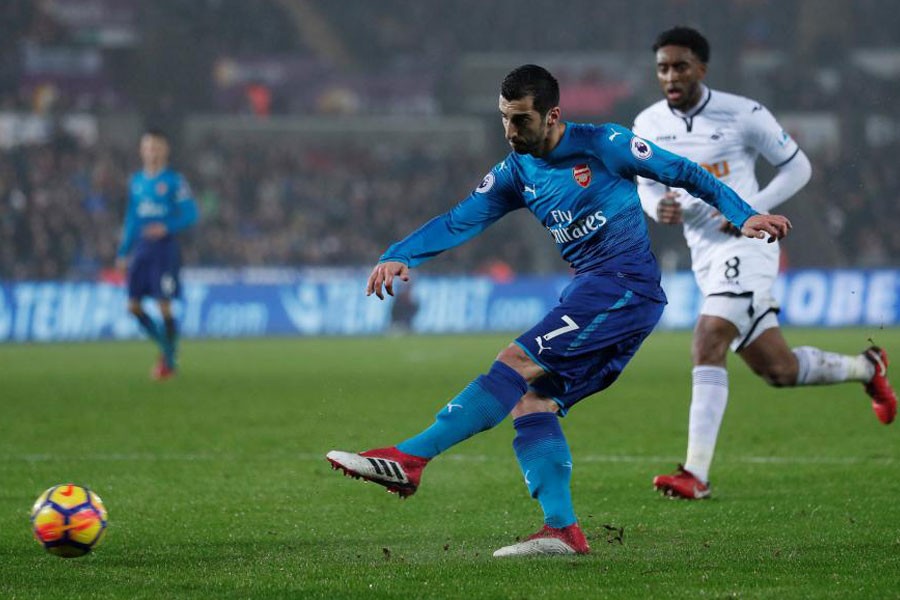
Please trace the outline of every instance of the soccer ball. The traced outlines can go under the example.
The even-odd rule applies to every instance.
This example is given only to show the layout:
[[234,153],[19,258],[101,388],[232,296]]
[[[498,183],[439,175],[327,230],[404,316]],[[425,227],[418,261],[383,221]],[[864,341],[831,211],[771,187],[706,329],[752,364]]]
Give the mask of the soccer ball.
[[31,513],[31,519],[35,538],[49,553],[65,558],[79,557],[89,553],[94,546],[100,542],[107,525],[107,512],[99,496],[85,487],[68,483],[52,487],[41,494],[34,504]]

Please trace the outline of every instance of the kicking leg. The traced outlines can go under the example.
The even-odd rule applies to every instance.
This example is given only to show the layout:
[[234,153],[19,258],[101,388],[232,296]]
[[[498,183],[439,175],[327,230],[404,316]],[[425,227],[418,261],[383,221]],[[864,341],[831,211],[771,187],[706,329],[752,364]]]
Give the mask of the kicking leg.
[[479,376],[438,412],[433,424],[418,434],[393,447],[372,450],[358,454],[338,451],[329,452],[327,457],[334,467],[342,469],[347,475],[359,477],[382,485],[404,497],[414,494],[420,481],[421,471],[429,460],[453,446],[480,432],[494,427],[504,419],[527,391],[528,383],[543,374],[543,370],[538,366],[517,346],[512,344],[500,354],[487,373]]

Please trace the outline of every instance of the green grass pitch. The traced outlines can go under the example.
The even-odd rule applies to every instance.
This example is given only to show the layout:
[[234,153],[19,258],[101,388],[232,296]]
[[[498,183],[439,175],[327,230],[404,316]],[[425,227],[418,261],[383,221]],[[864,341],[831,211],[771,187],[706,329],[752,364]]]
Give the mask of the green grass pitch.
[[[590,557],[494,560],[490,552],[536,530],[541,524],[540,508],[527,495],[511,449],[513,430],[508,422],[451,450],[428,466],[419,493],[405,501],[331,470],[323,455],[330,449],[358,450],[394,443],[428,425],[437,409],[492,361],[509,336],[223,341],[185,342],[179,379],[158,385],[146,378],[155,353],[148,343],[0,346],[0,598],[398,598],[848,598],[900,598],[900,423],[887,428],[876,421],[860,384],[781,390],[769,388],[732,357],[730,401],[712,474],[714,498],[701,502],[668,501],[651,491],[651,476],[671,470],[684,456],[690,386],[689,334],[654,333],[613,388],[582,402],[563,422],[575,460],[573,486],[576,509],[594,549]],[[106,541],[89,557],[66,561],[46,554],[31,537],[27,511],[38,494],[50,485],[70,481],[90,486],[102,496],[111,514]],[[900,357],[900,331],[862,330],[786,330],[787,341],[853,353],[866,346],[869,335]]]

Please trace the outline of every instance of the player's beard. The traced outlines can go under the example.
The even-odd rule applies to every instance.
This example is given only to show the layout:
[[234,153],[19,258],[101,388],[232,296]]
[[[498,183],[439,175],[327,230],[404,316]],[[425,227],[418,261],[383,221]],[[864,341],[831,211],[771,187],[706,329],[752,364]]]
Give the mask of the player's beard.
[[523,142],[515,143],[511,142],[510,144],[514,152],[521,155],[532,154],[535,147],[533,144]]
[[518,142],[509,141],[514,152],[521,155],[528,154],[535,156],[541,156],[543,146],[546,139],[546,129],[542,129],[541,131],[535,132],[532,136],[519,138]]

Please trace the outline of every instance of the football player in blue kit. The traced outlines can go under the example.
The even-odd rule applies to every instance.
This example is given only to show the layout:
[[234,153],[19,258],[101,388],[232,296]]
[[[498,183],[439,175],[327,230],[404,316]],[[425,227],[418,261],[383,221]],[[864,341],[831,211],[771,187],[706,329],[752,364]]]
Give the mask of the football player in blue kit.
[[[143,134],[140,141],[140,155],[143,168],[131,177],[129,188],[130,195],[124,224],[122,241],[117,253],[116,266],[124,272],[127,267],[128,309],[136,318],[141,328],[160,347],[160,357],[152,372],[154,378],[160,380],[173,376],[176,371],[177,325],[172,310],[172,301],[179,296],[180,286],[179,275],[181,260],[177,234],[194,226],[198,218],[198,211],[189,186],[182,175],[168,167],[169,143],[163,131],[152,129]],[[143,310],[142,299],[149,296],[157,301],[163,321],[161,327]]]
[[748,238],[784,238],[791,226],[786,217],[758,214],[731,190],[698,165],[662,149],[615,124],[593,125],[561,121],[558,84],[551,74],[537,65],[525,65],[510,72],[502,82],[499,108],[505,136],[513,151],[490,171],[467,199],[388,248],[368,278],[367,295],[393,294],[394,280],[409,280],[409,269],[475,236],[510,211],[526,207],[539,219],[576,274],[556,305],[541,321],[502,350],[488,371],[475,379],[439,411],[432,426],[395,446],[356,453],[333,450],[326,455],[334,468],[383,486],[405,498],[417,490],[423,469],[433,457],[475,434],[494,427],[511,414],[516,434],[512,444],[530,494],[537,499],[544,513],[544,527],[526,540],[497,550],[493,556],[548,554],[586,554],[590,548],[577,522],[570,493],[572,458],[558,419],[582,399],[611,385],[660,319],[666,300],[660,285],[660,273],[650,245],[635,181],[637,175],[689,190],[716,208]]

